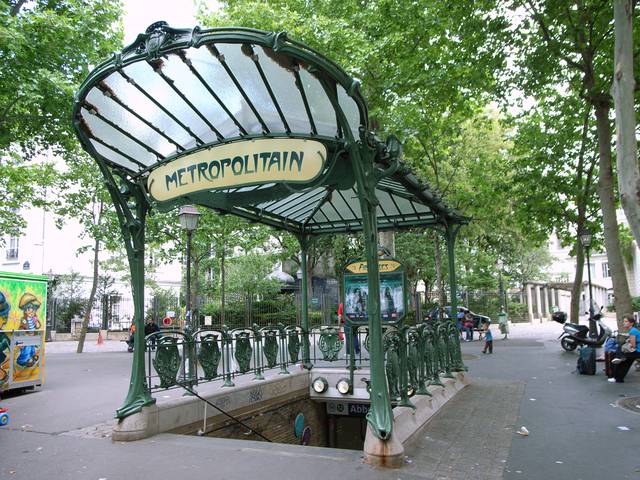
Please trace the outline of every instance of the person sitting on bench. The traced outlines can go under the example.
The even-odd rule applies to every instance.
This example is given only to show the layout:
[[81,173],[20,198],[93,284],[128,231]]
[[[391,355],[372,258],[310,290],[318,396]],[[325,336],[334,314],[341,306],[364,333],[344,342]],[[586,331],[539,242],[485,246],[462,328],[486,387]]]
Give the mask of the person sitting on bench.
[[624,315],[623,322],[624,327],[628,332],[629,337],[627,341],[629,345],[629,351],[623,351],[614,358],[611,362],[613,365],[613,378],[616,383],[623,383],[625,377],[634,361],[640,358],[640,331],[636,326],[636,322],[634,317],[630,315]]

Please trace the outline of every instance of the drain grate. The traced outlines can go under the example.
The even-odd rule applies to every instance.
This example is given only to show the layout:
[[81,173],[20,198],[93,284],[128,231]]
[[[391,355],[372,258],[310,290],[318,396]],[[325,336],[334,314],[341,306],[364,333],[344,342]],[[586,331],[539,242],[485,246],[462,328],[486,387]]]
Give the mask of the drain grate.
[[636,396],[637,397],[626,397],[621,399],[617,401],[617,405],[622,408],[637,414],[640,414],[640,397]]

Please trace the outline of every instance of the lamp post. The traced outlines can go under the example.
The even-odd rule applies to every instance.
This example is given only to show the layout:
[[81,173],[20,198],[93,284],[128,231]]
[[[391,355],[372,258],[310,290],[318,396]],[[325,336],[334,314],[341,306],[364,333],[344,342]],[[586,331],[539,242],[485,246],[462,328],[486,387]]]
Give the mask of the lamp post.
[[53,293],[57,279],[55,275],[51,269],[47,273],[47,291],[47,305],[45,333],[45,341],[50,342],[52,338],[51,336],[51,332],[53,320]]
[[[180,208],[179,215],[180,226],[187,232],[187,242],[186,255],[187,259],[186,266],[186,324],[184,330],[185,335],[184,340],[185,357],[184,372],[185,383],[191,388],[197,383],[197,374],[195,370],[195,348],[193,334],[195,327],[192,317],[191,306],[191,273],[190,269],[191,263],[191,247],[192,233],[196,228],[200,214],[194,206],[190,205],[186,205]],[[186,391],[184,395],[191,395],[190,391]]]
[[592,288],[590,268],[590,249],[592,241],[592,232],[586,227],[579,232],[579,240],[585,251],[587,259],[588,280],[589,294],[589,333],[590,337],[596,337],[597,335],[596,327],[594,318],[593,303]]
[[194,206],[190,205],[181,206],[179,213],[179,219],[181,227],[186,231],[187,235],[186,258],[187,256],[186,269],[186,308],[187,326],[193,328],[191,305],[191,247],[192,233],[197,227],[198,221],[200,214]]

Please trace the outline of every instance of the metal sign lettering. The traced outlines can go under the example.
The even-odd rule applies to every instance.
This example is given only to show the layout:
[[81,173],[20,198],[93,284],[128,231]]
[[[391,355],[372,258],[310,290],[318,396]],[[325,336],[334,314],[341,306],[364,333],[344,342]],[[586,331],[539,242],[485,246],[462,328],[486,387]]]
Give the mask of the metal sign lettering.
[[310,140],[283,138],[270,138],[236,142],[198,151],[178,158],[153,170],[149,176],[147,184],[150,195],[157,201],[167,201],[187,194],[205,190],[222,189],[246,185],[256,185],[275,182],[304,183],[310,182],[322,173],[327,155],[326,147],[322,143]]
[[[379,265],[379,273],[387,272],[391,272],[397,270],[401,266],[400,262],[393,260],[381,260],[378,265]],[[356,273],[367,273],[367,261],[358,261],[350,264],[345,267],[349,272]]]

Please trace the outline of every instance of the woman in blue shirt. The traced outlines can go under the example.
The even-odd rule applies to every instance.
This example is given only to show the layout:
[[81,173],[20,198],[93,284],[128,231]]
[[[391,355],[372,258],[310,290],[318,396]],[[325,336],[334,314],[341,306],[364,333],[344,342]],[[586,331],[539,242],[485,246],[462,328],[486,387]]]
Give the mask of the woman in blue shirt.
[[624,353],[622,358],[616,358],[612,360],[612,364],[614,364],[614,378],[616,383],[623,383],[625,377],[634,361],[640,358],[640,331],[637,327],[634,317],[630,315],[626,315],[623,320],[624,329],[628,330],[629,339],[628,341],[632,349],[632,353]]

